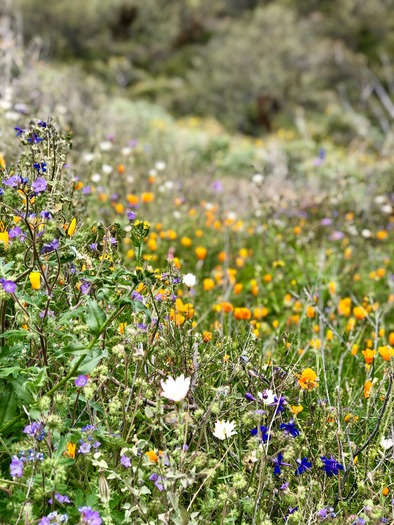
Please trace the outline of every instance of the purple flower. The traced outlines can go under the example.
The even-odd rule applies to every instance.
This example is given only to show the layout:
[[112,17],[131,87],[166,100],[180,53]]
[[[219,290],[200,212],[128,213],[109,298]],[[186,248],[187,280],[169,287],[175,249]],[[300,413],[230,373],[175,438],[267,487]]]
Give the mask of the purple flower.
[[336,514],[333,507],[326,507],[318,511],[317,515],[321,521],[322,521],[328,518],[335,518],[336,516]]
[[221,181],[219,180],[217,180],[213,182],[212,187],[213,191],[217,193],[219,193],[223,192],[223,185]]
[[37,525],[51,525],[51,521],[50,521],[49,517],[42,517],[40,521],[39,521]]
[[47,127],[47,123],[43,121],[39,121],[38,124],[40,127],[45,128]]
[[101,525],[102,521],[100,517],[99,512],[97,511],[92,510],[91,507],[84,506],[77,509],[81,512],[82,523],[88,525]]
[[131,463],[130,458],[124,455],[122,455],[120,461],[122,465],[126,468],[130,468],[131,467]]
[[265,442],[269,441],[271,437],[267,427],[261,424],[260,429],[259,431],[258,428],[255,428],[251,430],[251,435],[254,436],[261,436],[262,441]]
[[84,279],[82,279],[81,286],[80,285],[80,290],[83,296],[84,295],[89,295],[89,294],[91,290],[91,284],[87,281]]
[[130,222],[133,222],[134,221],[136,217],[136,213],[132,211],[128,211],[130,212],[127,212],[127,217]]
[[41,250],[41,254],[45,254],[53,251],[58,249],[60,247],[60,243],[58,239],[52,239],[54,240],[49,243],[44,244]]
[[[71,504],[71,501],[67,495],[63,495],[59,493],[56,493],[55,496],[55,501],[56,499],[59,503],[64,504],[66,503]],[[52,498],[48,500],[48,504],[50,504],[50,506],[53,502]]]
[[245,393],[245,397],[248,401],[252,401],[255,402],[256,400],[256,399],[251,393],[247,392]]
[[44,427],[43,423],[39,422],[33,422],[25,427],[23,431],[23,433],[27,434],[32,437],[35,437],[38,441],[42,441],[46,434],[42,427]]
[[326,456],[321,457],[321,461],[323,462],[323,467],[321,467],[327,474],[330,477],[339,473],[339,470],[344,470],[344,468],[340,463],[336,461],[333,455],[332,454],[329,460]]
[[272,458],[271,460],[274,464],[275,465],[274,472],[274,476],[280,475],[281,473],[281,467],[284,466],[291,466],[291,465],[282,461],[283,459],[283,454],[281,453],[279,453],[277,457],[278,458]]
[[284,483],[280,486],[280,490],[285,491],[287,491],[289,486],[289,482],[288,481]]
[[42,210],[40,214],[40,217],[44,219],[48,219],[46,220],[52,219],[51,213],[49,211],[43,210]]
[[96,251],[98,247],[98,243],[93,243],[89,245],[89,248],[94,251]]
[[93,425],[88,424],[81,428],[82,433],[83,432],[88,432],[96,430],[96,427]]
[[143,296],[136,291],[134,290],[131,295],[131,297],[133,300],[143,302]]
[[75,385],[78,387],[85,387],[88,382],[89,378],[85,375],[79,375],[75,380]]
[[16,283],[11,280],[5,280],[3,277],[1,280],[0,278],[0,282],[2,286],[4,291],[11,294],[14,294],[17,288],[17,287]]
[[156,473],[153,473],[149,478],[149,480],[154,481],[154,483],[156,487],[159,491],[164,491],[163,478]]
[[301,459],[297,459],[297,462],[298,466],[295,472],[295,475],[300,475],[304,473],[306,471],[311,469],[312,465],[308,460],[307,458],[303,458],[301,461]]
[[16,477],[20,478],[23,474],[23,461],[15,455],[12,458],[10,465],[10,473],[13,478]]
[[45,191],[47,187],[47,182],[44,178],[40,177],[38,177],[32,184],[32,190],[37,194],[38,194]]
[[330,240],[337,241],[342,240],[344,237],[345,236],[343,232],[339,231],[336,231],[332,233],[329,238]]
[[83,454],[87,454],[89,453],[91,449],[91,445],[89,443],[83,442],[78,450],[79,453]]
[[331,226],[333,224],[333,220],[329,217],[326,217],[322,219],[320,223],[323,226]]
[[20,227],[16,226],[11,229],[10,229],[8,233],[9,233],[9,239],[11,239],[19,237],[22,233],[22,231]]
[[92,446],[94,449],[98,449],[101,445],[101,442],[97,441],[95,441],[92,445]]
[[25,130],[19,127],[15,127],[14,130],[17,132],[16,135],[18,137],[22,135],[22,132],[23,134]]
[[283,423],[280,425],[280,429],[284,431],[286,434],[290,434],[292,437],[296,437],[299,436],[300,432],[299,431],[296,427],[293,420],[292,419],[286,424],[287,423]]
[[15,188],[17,188],[21,183],[22,179],[19,175],[15,175],[8,178],[9,179],[5,179],[1,182],[6,186],[9,186]]

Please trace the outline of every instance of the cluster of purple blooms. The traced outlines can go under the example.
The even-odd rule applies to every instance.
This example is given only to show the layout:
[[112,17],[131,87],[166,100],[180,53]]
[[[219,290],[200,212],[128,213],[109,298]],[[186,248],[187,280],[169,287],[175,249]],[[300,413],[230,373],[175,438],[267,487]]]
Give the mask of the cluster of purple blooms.
[[33,422],[25,427],[23,431],[23,432],[31,437],[35,438],[38,441],[42,441],[47,433],[43,430],[44,426],[42,422]]
[[48,515],[41,518],[37,525],[59,525],[68,521],[68,517],[67,514],[60,514],[56,511],[49,513]]
[[[86,438],[79,441],[80,446],[77,453],[84,454],[89,454],[92,449],[96,450],[101,446],[101,442],[93,439],[95,438],[91,435],[97,428],[93,425],[89,424],[81,428],[81,432],[88,434]],[[79,376],[80,379],[83,376]],[[77,378],[76,382],[79,379]]]
[[11,477],[16,478],[21,478],[23,475],[23,470],[26,463],[32,463],[36,461],[44,461],[44,454],[40,452],[36,452],[32,449],[28,449],[27,452],[22,451],[17,455],[12,456],[10,467],[10,473]]
[[[102,525],[102,520],[98,511],[93,510],[92,508],[87,506],[83,506],[78,508],[80,515],[81,523],[85,525]],[[56,511],[55,511],[41,518],[37,525],[59,525],[68,521],[68,514],[60,514]],[[67,503],[70,501],[64,501]]]

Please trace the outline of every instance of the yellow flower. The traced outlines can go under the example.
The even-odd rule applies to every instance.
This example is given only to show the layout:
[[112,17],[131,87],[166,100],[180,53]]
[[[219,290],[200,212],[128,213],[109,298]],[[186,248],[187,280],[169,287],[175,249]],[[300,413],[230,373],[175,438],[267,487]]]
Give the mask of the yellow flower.
[[4,158],[2,154],[0,154],[0,169],[4,170],[6,166],[6,163]]
[[370,396],[370,391],[373,385],[372,381],[369,380],[365,382],[364,387],[364,396],[367,400]]
[[76,444],[72,443],[73,442],[68,442],[64,454],[66,457],[74,459],[76,454]]
[[366,364],[369,365],[372,363],[374,358],[376,354],[376,352],[375,350],[365,349],[367,350],[363,350],[362,353],[364,357]]
[[307,368],[302,371],[301,375],[298,376],[298,382],[301,388],[309,391],[312,390],[318,386],[317,376],[316,372],[312,369],[311,368]]
[[39,290],[41,286],[41,276],[40,272],[34,271],[35,272],[31,272],[29,275],[30,282],[33,289],[34,290]]
[[391,358],[394,357],[394,350],[392,347],[388,346],[382,346],[378,348],[379,352],[379,353],[384,360],[386,361],[390,361]]
[[293,414],[297,415],[303,410],[303,406],[301,405],[293,405],[292,407],[291,405],[291,410],[293,413]]
[[149,460],[155,463],[157,463],[159,459],[159,457],[155,452],[154,450],[149,450],[151,451],[147,451],[146,454],[148,456]]
[[4,232],[0,232],[0,243],[2,243],[6,246],[8,245],[9,241],[9,235],[7,231],[2,231]]
[[68,236],[72,237],[74,235],[76,227],[76,222],[77,224],[76,218],[73,218],[68,228],[67,232]]

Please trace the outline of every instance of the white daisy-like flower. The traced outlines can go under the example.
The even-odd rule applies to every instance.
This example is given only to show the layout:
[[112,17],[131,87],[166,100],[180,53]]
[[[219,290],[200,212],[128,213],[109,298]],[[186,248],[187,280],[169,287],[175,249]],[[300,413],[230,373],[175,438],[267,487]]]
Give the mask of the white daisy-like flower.
[[214,432],[213,430],[213,435],[217,438],[221,440],[225,440],[225,439],[229,438],[237,433],[235,429],[235,422],[233,421],[230,422],[222,420],[218,420],[215,425]]
[[163,171],[166,167],[166,163],[162,161],[157,161],[155,164],[155,166],[156,170],[161,171]]
[[258,392],[258,396],[261,401],[266,405],[272,405],[275,401],[275,395],[273,391],[269,389],[267,389],[262,392],[264,393]]
[[161,381],[161,386],[164,391],[160,395],[172,401],[177,402],[184,400],[188,393],[190,386],[190,378],[185,378],[184,374],[183,374],[175,379],[168,377],[166,381]]
[[185,284],[188,288],[192,288],[196,283],[196,278],[194,274],[188,273],[183,276],[182,279],[183,284]]
[[253,175],[252,179],[253,183],[257,185],[261,185],[264,181],[264,175],[259,173],[257,173]]

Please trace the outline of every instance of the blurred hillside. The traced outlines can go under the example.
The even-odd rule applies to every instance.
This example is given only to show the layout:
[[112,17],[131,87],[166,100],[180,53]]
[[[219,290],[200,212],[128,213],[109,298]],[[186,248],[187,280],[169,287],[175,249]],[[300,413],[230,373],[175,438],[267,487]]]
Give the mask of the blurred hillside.
[[[41,58],[72,66],[78,65],[88,73],[101,80],[108,92],[119,92],[131,99],[141,98],[160,105],[177,117],[192,115],[217,119],[227,130],[257,136],[279,128],[301,128],[305,116],[338,142],[348,143],[359,133],[379,133],[382,137],[390,133],[394,117],[394,66],[391,58],[394,54],[394,12],[392,0],[216,0],[84,0],[59,0],[39,4],[30,0],[7,0],[1,9],[23,38],[26,46],[38,46]],[[364,126],[354,125],[355,116],[364,122]]]

